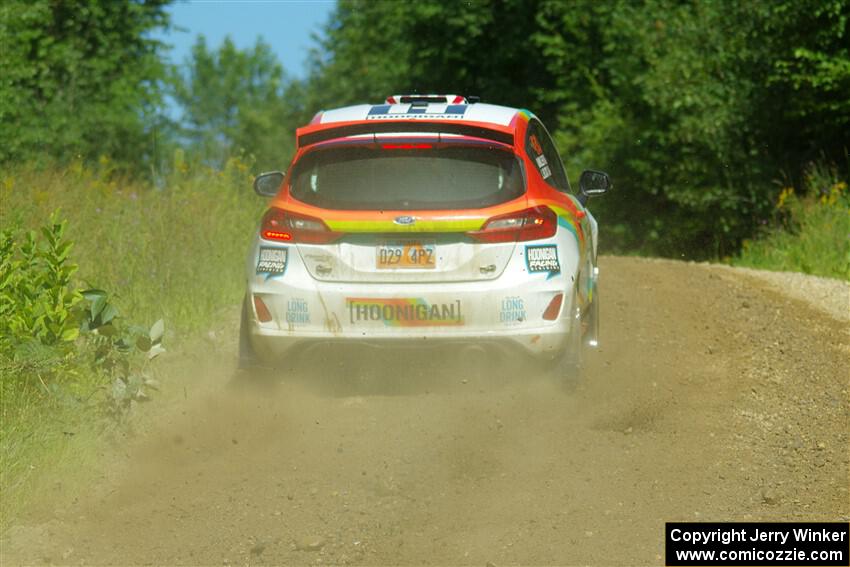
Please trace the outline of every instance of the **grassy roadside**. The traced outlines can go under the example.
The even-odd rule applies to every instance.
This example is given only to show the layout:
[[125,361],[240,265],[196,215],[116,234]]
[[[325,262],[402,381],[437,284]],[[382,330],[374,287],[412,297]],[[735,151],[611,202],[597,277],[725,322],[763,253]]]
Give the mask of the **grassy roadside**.
[[[243,263],[252,230],[264,204],[250,192],[251,177],[246,164],[233,158],[222,171],[187,166],[177,154],[172,175],[159,187],[118,179],[105,159],[94,169],[79,164],[66,169],[42,170],[25,167],[0,172],[0,229],[36,230],[47,223],[56,208],[68,222],[66,236],[73,243],[69,260],[80,267],[73,277],[76,288],[97,287],[108,291],[120,317],[147,327],[162,317],[166,326],[165,345],[172,350],[211,327],[224,311],[236,304],[241,296]],[[34,488],[45,479],[89,462],[102,437],[116,427],[103,417],[102,402],[107,387],[102,375],[80,363],[58,360],[60,371],[51,373],[30,372],[32,361],[24,357],[23,361],[7,359],[0,366],[0,491],[2,495],[1,532],[25,505]]]
[[46,223],[52,211],[59,209],[69,223],[68,234],[74,244],[72,259],[79,265],[78,280],[111,292],[122,313],[131,314],[134,320],[149,324],[163,317],[172,329],[187,333],[201,328],[211,319],[209,315],[240,293],[243,264],[252,229],[264,205],[250,190],[251,178],[247,165],[233,158],[222,172],[203,167],[191,168],[177,156],[174,174],[159,189],[142,183],[113,179],[107,161],[97,170],[78,165],[65,170],[39,171],[24,168],[2,174],[0,181],[0,198],[4,204],[0,213],[0,223],[33,229]]
[[847,182],[839,178],[834,170],[821,166],[813,166],[808,172],[806,193],[799,197],[790,186],[783,189],[776,204],[774,223],[766,227],[756,239],[744,242],[740,254],[730,261],[732,265],[777,271],[790,271],[850,281],[850,193]]

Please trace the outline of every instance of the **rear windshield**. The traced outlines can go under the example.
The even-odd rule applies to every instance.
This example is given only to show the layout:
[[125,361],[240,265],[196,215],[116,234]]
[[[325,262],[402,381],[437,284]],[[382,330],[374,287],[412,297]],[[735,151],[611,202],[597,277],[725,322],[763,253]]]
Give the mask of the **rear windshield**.
[[300,201],[328,209],[355,209],[436,210],[486,207],[511,200],[523,194],[524,186],[520,163],[511,152],[493,147],[455,146],[424,149],[386,149],[375,146],[349,146],[316,151],[304,156],[296,166],[291,187],[291,195]]

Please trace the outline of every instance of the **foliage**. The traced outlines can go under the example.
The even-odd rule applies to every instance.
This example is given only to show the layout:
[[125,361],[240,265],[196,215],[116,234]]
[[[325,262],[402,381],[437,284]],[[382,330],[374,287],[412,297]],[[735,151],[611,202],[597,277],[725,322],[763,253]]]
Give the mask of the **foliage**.
[[0,8],[0,57],[3,79],[0,83],[0,163],[32,159],[67,161],[74,157],[95,158],[104,153],[123,166],[141,168],[152,152],[155,120],[160,95],[158,82],[164,77],[164,65],[159,56],[163,46],[148,35],[151,30],[168,25],[168,17],[164,7],[168,0],[130,0],[119,2],[105,2],[97,0],[7,0]]
[[280,65],[268,44],[259,39],[252,49],[239,50],[228,36],[217,50],[211,51],[207,46],[204,36],[199,36],[185,65],[172,71],[170,80],[172,96],[182,107],[184,123],[181,133],[190,143],[192,151],[216,166],[222,166],[232,154],[248,153],[263,170],[284,169],[293,149],[294,137],[291,119],[293,92],[285,90],[288,82]]
[[592,204],[606,231],[601,243],[607,250],[631,251],[672,256],[714,257],[732,252],[769,216],[777,191],[771,179],[779,174],[802,189],[803,166],[823,153],[827,161],[839,162],[850,144],[847,90],[850,86],[847,25],[850,8],[849,0],[778,0],[774,2],[644,1],[475,0],[461,10],[437,0],[425,0],[412,4],[342,0],[313,56],[305,97],[307,109],[378,99],[396,91],[480,93],[486,101],[531,108],[551,127],[571,174],[593,166],[612,172],[617,192]]
[[453,4],[432,0],[413,3],[381,2],[363,2],[341,0],[310,58],[311,72],[307,82],[306,105],[309,113],[343,104],[382,101],[387,95],[402,92],[433,92],[481,95],[485,100],[534,109],[545,114],[545,105],[536,104],[539,98],[535,92],[554,86],[555,80],[545,69],[545,62],[529,38],[535,27],[536,1],[514,0],[492,0],[467,2],[461,11]]
[[72,341],[79,335],[79,326],[72,313],[75,306],[83,297],[70,287],[72,277],[78,266],[68,263],[68,256],[73,242],[63,239],[67,222],[59,221],[57,214],[52,214],[48,224],[41,228],[42,240],[38,241],[36,231],[29,231],[19,239],[17,230],[10,228],[0,231],[0,350],[7,350],[14,344],[33,339],[46,346]]
[[[161,319],[149,330],[123,323],[117,310],[101,290],[71,291],[77,300],[66,320],[66,328],[80,333],[76,339],[56,342],[54,335],[6,337],[0,348],[0,486],[4,496],[4,514],[0,516],[0,529],[21,501],[21,490],[26,487],[38,465],[46,470],[80,460],[80,454],[66,454],[81,447],[68,444],[69,437],[83,433],[90,439],[103,424],[102,416],[108,416],[117,422],[124,422],[137,402],[148,400],[148,391],[159,387],[148,368],[149,362],[163,351],[161,344],[164,327]],[[23,289],[6,286],[0,292],[0,301],[13,309],[6,314],[16,318],[31,307],[15,295]],[[68,292],[68,287],[55,282],[55,289],[40,289],[40,294],[47,303],[53,297]],[[38,270],[24,265],[18,267],[31,275],[39,276]],[[8,248],[17,248],[13,239],[3,241]],[[30,246],[28,234],[21,247]],[[77,267],[66,263],[67,269]]]
[[[106,157],[95,164],[76,162],[66,169],[44,169],[27,165],[12,166],[0,172],[0,225],[5,230],[15,227],[38,230],[42,225],[54,226],[50,215],[60,206],[67,221],[59,246],[73,238],[64,261],[65,268],[79,267],[72,277],[71,290],[90,280],[111,293],[107,296],[94,289],[78,289],[80,298],[72,309],[82,334],[77,339],[48,346],[22,338],[0,354],[0,492],[4,493],[4,515],[11,513],[42,470],[79,461],[78,453],[102,429],[105,422],[94,417],[103,413],[119,420],[133,414],[132,407],[150,396],[163,365],[151,364],[150,355],[160,352],[157,344],[164,340],[179,347],[182,338],[205,332],[242,297],[244,257],[263,204],[250,190],[249,163],[231,157],[221,171],[190,163],[179,150],[174,156],[162,187],[123,177]],[[20,260],[20,245],[26,242],[26,230],[17,230],[16,244],[5,238],[3,251],[14,245],[14,258]],[[168,322],[168,334],[155,322],[160,316]],[[23,305],[22,301],[10,300],[1,305]],[[124,313],[133,315],[129,321],[119,316]]]
[[53,209],[61,208],[73,232],[73,261],[80,266],[77,281],[97,283],[97,287],[112,291],[112,300],[121,312],[132,314],[134,320],[151,323],[159,318],[169,321],[169,328],[178,336],[204,330],[218,314],[239,299],[243,291],[243,261],[264,204],[250,189],[252,180],[249,163],[233,156],[221,171],[189,162],[180,150],[173,155],[170,175],[164,179],[162,188],[143,181],[129,179],[112,170],[108,159],[94,166],[77,162],[67,169],[44,170],[24,164],[0,174],[0,226],[37,227],[47,222]]
[[850,192],[846,181],[839,179],[834,168],[818,164],[807,169],[806,182],[809,189],[805,197],[798,197],[792,186],[783,188],[776,203],[774,220],[771,226],[763,227],[758,239],[744,241],[740,255],[732,260],[732,264],[772,270],[795,271],[821,276],[839,278],[850,281]]
[[[293,130],[324,108],[382,99],[396,92],[452,92],[481,95],[485,101],[532,109],[549,125],[573,178],[584,168],[606,168],[616,181],[616,192],[592,205],[604,228],[603,249],[696,258],[721,257],[734,253],[771,215],[780,184],[804,191],[804,165],[818,159],[840,164],[850,144],[850,57],[850,0],[750,0],[732,4],[711,0],[577,1],[543,0],[469,0],[462,9],[438,0],[411,3],[340,0],[311,54],[309,75],[303,82],[289,79],[265,42],[240,50],[228,39],[213,50],[200,36],[184,66],[166,73],[159,46],[147,32],[168,25],[165,0],[116,2],[18,1],[3,4],[0,43],[5,80],[0,87],[0,121],[6,143],[0,153],[0,163],[19,158],[58,159],[108,157],[113,168],[139,174],[150,164],[170,175],[175,164],[161,164],[161,157],[182,144],[188,161],[221,167],[232,155],[247,155],[259,170],[283,169],[293,148]],[[158,108],[166,74],[171,95],[181,107],[186,121],[179,128],[163,119]]]
[[50,393],[82,371],[86,360],[90,362],[89,369],[112,385],[112,394],[105,399],[110,411],[119,418],[132,400],[146,399],[141,386],[147,383],[143,368],[134,365],[133,350],[146,353],[149,360],[163,352],[161,344],[164,326],[160,319],[150,331],[136,326],[123,324],[116,308],[103,290],[93,289],[82,291],[73,287],[71,277],[79,267],[68,260],[74,243],[64,237],[67,222],[59,220],[59,212],[53,212],[47,225],[41,227],[42,238],[38,240],[34,230],[23,234],[13,229],[6,229],[0,236],[0,335],[0,365],[8,372],[3,381],[12,381],[25,388],[37,383]]
[[[79,311],[80,328],[87,341],[86,350],[91,353],[91,369],[105,378],[110,387],[104,402],[108,413],[120,421],[132,408],[134,403],[148,400],[147,390],[158,388],[158,383],[147,370],[147,363],[163,353],[162,340],[164,333],[164,321],[159,319],[149,330],[135,325],[122,325],[116,308],[109,300],[107,292],[99,289],[91,289],[80,292],[86,301],[85,307]],[[135,351],[146,353],[145,362],[133,364]]]

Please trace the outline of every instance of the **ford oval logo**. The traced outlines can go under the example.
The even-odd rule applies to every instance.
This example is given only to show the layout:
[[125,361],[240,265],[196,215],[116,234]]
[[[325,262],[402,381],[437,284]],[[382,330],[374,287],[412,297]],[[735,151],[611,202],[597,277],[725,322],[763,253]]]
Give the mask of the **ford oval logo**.
[[410,225],[415,223],[416,219],[412,216],[399,216],[394,219],[394,223],[401,225]]

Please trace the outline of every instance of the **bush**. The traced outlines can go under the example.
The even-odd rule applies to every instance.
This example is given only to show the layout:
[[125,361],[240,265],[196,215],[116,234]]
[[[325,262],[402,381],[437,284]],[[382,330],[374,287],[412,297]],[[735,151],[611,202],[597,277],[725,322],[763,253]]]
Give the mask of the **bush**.
[[[0,172],[0,343],[0,491],[5,496],[0,528],[21,506],[41,471],[63,470],[82,461],[93,437],[115,422],[99,418],[106,415],[122,421],[137,403],[146,400],[157,383],[149,360],[160,352],[164,337],[170,344],[209,328],[222,313],[237,305],[244,290],[243,267],[252,232],[264,205],[250,190],[249,165],[239,159],[230,159],[222,172],[189,163],[177,152],[171,175],[155,184],[132,181],[117,175],[111,161],[104,158],[94,166],[77,163],[68,168],[39,169],[24,165]],[[157,320],[161,317],[168,322],[168,334]],[[130,314],[137,325],[121,317],[122,313]],[[53,215],[60,207],[65,218]]]
[[776,203],[773,224],[763,230],[757,239],[744,242],[740,256],[733,260],[732,264],[770,270],[797,271],[814,275],[850,280],[850,192],[846,181],[840,180],[834,168],[819,163],[808,167],[806,178],[807,193],[799,197],[791,187],[783,188]]
[[163,351],[161,344],[164,326],[160,319],[150,331],[137,326],[121,324],[116,307],[111,303],[105,291],[93,289],[82,291],[72,285],[72,276],[79,268],[68,259],[74,243],[64,238],[67,222],[59,220],[59,212],[53,212],[49,223],[41,228],[41,239],[34,230],[25,233],[11,228],[0,233],[0,363],[5,387],[19,389],[39,385],[49,394],[56,394],[60,386],[72,385],[83,371],[94,374],[100,383],[111,385],[103,404],[113,416],[120,419],[133,402],[148,399],[143,388],[154,384],[133,351],[137,350],[152,359]]
[[69,263],[67,258],[73,243],[63,239],[67,223],[58,221],[58,215],[53,213],[48,224],[40,229],[44,242],[39,242],[35,231],[29,231],[22,238],[17,230],[10,228],[0,231],[0,350],[8,350],[12,344],[32,339],[46,345],[72,341],[79,335],[78,326],[71,315],[74,307],[83,297],[70,288],[71,279],[78,266]]
[[128,179],[116,174],[111,161],[103,157],[95,167],[78,163],[66,169],[39,170],[28,166],[13,169],[0,180],[0,224],[35,227],[47,222],[52,211],[59,206],[63,210],[75,243],[72,259],[81,267],[77,275],[79,280],[113,292],[113,302],[124,313],[132,314],[133,319],[150,325],[158,318],[165,319],[176,336],[207,329],[221,310],[237,303],[244,290],[243,275],[244,258],[250,243],[251,233],[265,204],[252,193],[249,164],[238,158],[231,158],[221,171],[187,162],[180,151],[174,157],[171,174],[153,184]]

